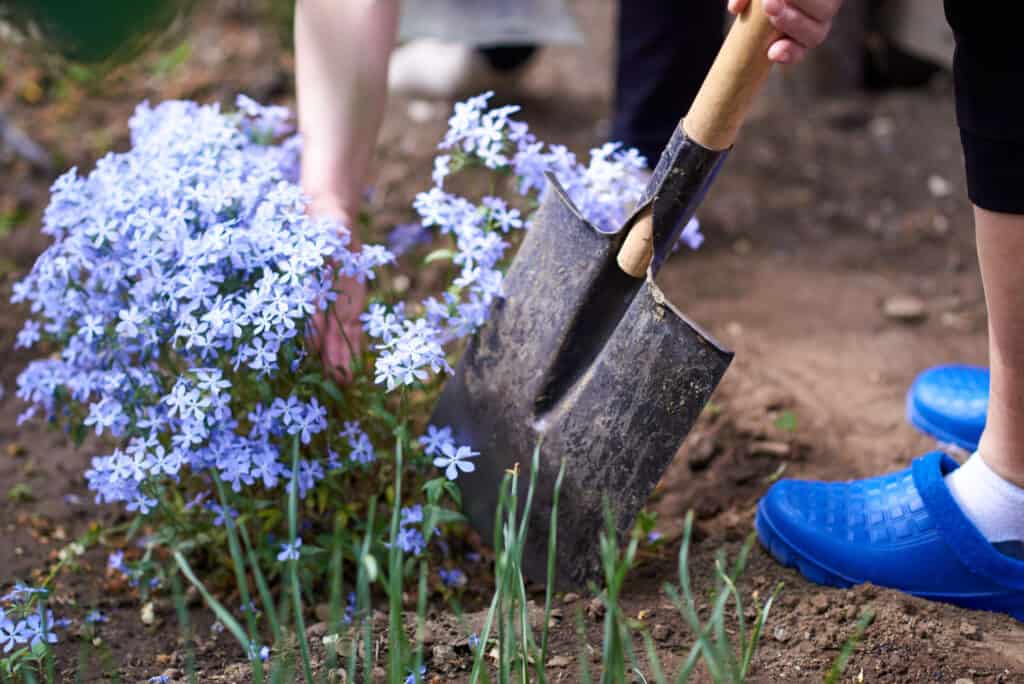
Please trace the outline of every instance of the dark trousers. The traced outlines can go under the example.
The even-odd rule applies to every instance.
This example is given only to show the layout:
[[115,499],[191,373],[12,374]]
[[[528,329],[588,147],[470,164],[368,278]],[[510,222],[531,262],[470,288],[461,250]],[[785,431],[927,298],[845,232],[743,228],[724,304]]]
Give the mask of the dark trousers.
[[[724,6],[721,0],[621,0],[617,22],[616,81],[611,139],[639,149],[653,168],[679,120],[687,111],[721,44],[724,28]],[[537,48],[527,45],[486,48],[480,51],[496,70],[509,70],[520,67],[532,57]]]
[[661,151],[680,119],[687,111],[720,47],[724,32],[724,3],[719,0],[622,0],[619,4],[615,93],[611,139],[636,148],[644,155],[652,168],[658,161]]

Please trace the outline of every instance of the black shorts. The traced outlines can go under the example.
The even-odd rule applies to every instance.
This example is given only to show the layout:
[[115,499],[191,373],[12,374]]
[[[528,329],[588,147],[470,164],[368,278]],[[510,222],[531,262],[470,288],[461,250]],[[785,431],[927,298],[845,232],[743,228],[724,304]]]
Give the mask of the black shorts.
[[964,153],[969,197],[974,204],[985,209],[1007,213],[1024,214],[1024,41],[1017,33],[1021,11],[1015,8],[1016,3],[992,3],[979,0],[944,0],[945,12],[956,39],[954,62],[954,77],[957,117]]

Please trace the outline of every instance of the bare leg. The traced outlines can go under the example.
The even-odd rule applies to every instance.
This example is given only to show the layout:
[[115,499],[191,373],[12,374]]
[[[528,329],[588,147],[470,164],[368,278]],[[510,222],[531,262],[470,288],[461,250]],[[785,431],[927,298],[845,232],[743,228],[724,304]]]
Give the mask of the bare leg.
[[[359,249],[355,223],[386,104],[388,63],[397,30],[398,0],[298,0],[295,15],[295,51],[299,128],[303,137],[302,188],[312,201],[311,212],[336,218],[353,230],[351,250]],[[343,278],[334,283],[340,293],[330,312],[318,312],[313,318],[314,342],[327,369],[337,380],[346,380],[353,349],[360,349],[362,336],[358,316],[365,306],[366,289],[363,283]]]
[[295,16],[295,50],[299,129],[303,136],[303,188],[314,199],[314,208],[330,213],[341,212],[346,219],[355,219],[386,104],[388,63],[397,30],[398,0],[298,0]]
[[992,470],[1005,479],[1024,488],[1024,215],[998,213],[975,207],[974,211],[976,226],[978,253],[988,310],[989,360],[991,371],[991,386],[987,423],[979,447],[980,454]]

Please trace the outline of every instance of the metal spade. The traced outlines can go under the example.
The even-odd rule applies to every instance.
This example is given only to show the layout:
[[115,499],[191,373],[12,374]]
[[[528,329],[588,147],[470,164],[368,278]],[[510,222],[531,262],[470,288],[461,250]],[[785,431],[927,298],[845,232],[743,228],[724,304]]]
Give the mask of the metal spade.
[[507,274],[504,298],[494,304],[488,321],[471,339],[453,377],[448,380],[432,416],[433,425],[451,425],[456,441],[480,452],[475,472],[459,476],[465,511],[473,526],[488,540],[492,533],[500,483],[507,469],[528,466],[537,443],[543,444],[523,568],[531,579],[544,581],[554,481],[563,458],[567,464],[558,511],[557,584],[577,586],[599,575],[598,540],[603,524],[603,500],[612,504],[620,534],[628,530],[730,364],[732,354],[670,303],[652,279],[709,187],[770,68],[765,51],[777,35],[756,0],[734,24],[692,106],[670,140],[635,212],[616,234],[600,233],[579,213],[554,179]]

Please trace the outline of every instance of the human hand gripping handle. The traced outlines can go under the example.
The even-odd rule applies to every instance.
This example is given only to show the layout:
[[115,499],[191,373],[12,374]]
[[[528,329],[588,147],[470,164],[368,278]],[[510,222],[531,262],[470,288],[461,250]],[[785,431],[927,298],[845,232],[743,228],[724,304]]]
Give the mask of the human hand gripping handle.
[[[798,61],[806,49],[820,42],[828,32],[832,15],[838,8],[840,0],[730,0],[729,9],[739,13],[688,112],[681,123],[688,138],[709,150],[720,151],[729,149],[734,143],[739,131],[770,72],[773,61]],[[636,278],[645,278],[654,253],[652,213],[648,211],[634,222],[619,251],[617,261],[623,271]],[[804,5],[810,6],[825,20],[814,22],[799,7]],[[791,29],[800,37],[787,34]]]

